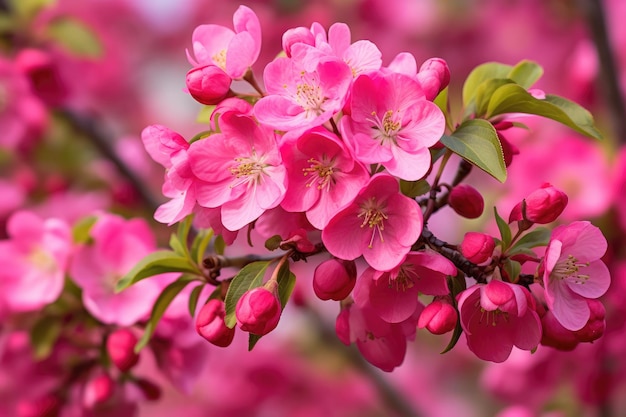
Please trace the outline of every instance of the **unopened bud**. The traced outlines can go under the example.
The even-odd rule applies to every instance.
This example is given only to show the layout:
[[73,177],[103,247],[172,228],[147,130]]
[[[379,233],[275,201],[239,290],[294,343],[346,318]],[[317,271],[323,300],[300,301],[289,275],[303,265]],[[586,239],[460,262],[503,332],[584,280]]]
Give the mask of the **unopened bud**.
[[419,317],[417,327],[420,328],[425,328],[433,334],[440,335],[449,332],[455,328],[458,320],[458,314],[457,312],[450,302],[443,298],[436,298],[427,306],[422,311]]
[[202,104],[211,105],[217,104],[225,98],[229,93],[232,80],[221,68],[213,65],[209,65],[202,67],[197,67],[190,70],[187,74],[186,79],[186,83],[188,90],[192,97]]
[[105,403],[113,396],[115,389],[115,383],[109,374],[103,373],[92,378],[85,383],[83,394],[83,405],[87,408],[92,408],[97,405]]
[[479,217],[482,213],[484,209],[484,201],[482,195],[473,187],[467,184],[460,184],[453,188],[450,193],[448,201],[451,208],[458,214],[464,217],[471,219]]
[[509,219],[509,223],[514,221],[527,220],[533,223],[544,224],[550,223],[557,219],[566,207],[568,202],[568,197],[564,192],[545,182],[542,187],[532,192],[526,199],[515,206],[511,212]]
[[298,27],[289,29],[283,34],[282,39],[282,43],[283,49],[288,57],[291,57],[291,49],[294,44],[298,43],[302,43],[307,45],[314,46],[315,44],[315,40],[314,36],[308,28],[302,27]]
[[542,333],[541,344],[545,346],[549,346],[560,350],[567,351],[573,350],[578,345],[579,341],[573,332],[563,327],[554,316],[551,311],[546,311],[544,315],[541,317]]
[[120,371],[125,372],[129,370],[136,365],[139,359],[139,355],[134,350],[138,340],[134,333],[129,329],[122,328],[115,331],[108,336],[106,343],[106,348],[111,360]]
[[318,298],[325,300],[334,300],[339,301],[345,299],[350,293],[355,286],[357,273],[356,266],[353,261],[346,261],[333,258],[319,264],[315,270],[313,278],[313,289]]
[[423,63],[417,75],[417,78],[421,85],[427,99],[432,101],[442,90],[446,88],[450,80],[450,72],[446,61],[440,58],[431,58]]
[[219,299],[211,299],[202,307],[196,318],[196,329],[199,334],[208,341],[216,346],[225,347],[229,346],[234,338],[235,330],[227,327],[224,321],[225,313],[225,309],[224,302]]
[[236,317],[240,328],[244,331],[258,335],[264,335],[276,328],[280,319],[281,311],[280,301],[275,293],[263,287],[259,287],[250,290],[243,294],[237,303],[236,308]]
[[475,232],[467,232],[460,246],[460,250],[463,256],[473,263],[480,264],[488,260],[491,256],[495,248],[495,242],[492,236],[483,233]]
[[34,92],[48,105],[55,106],[62,104],[68,94],[67,86],[61,79],[57,66],[52,57],[48,52],[42,50],[31,48],[25,48],[16,56],[15,61],[18,68],[29,78]]
[[20,401],[17,406],[17,417],[57,417],[60,415],[61,405],[61,401],[57,395],[50,393],[33,399]]
[[513,144],[503,135],[499,131],[497,134],[501,145],[505,163],[505,166],[508,167],[511,165],[514,156],[520,153],[519,149]]

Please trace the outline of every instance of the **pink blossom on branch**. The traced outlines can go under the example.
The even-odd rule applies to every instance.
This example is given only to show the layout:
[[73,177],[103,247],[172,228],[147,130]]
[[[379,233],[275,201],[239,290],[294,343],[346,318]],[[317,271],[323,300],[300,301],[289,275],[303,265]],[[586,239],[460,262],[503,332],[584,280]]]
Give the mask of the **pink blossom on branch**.
[[287,185],[287,174],[278,147],[276,134],[270,129],[259,124],[251,117],[230,111],[223,114],[220,118],[219,124],[222,132],[192,143],[189,150],[189,160],[193,174],[200,180],[196,184],[196,199],[201,206],[209,208],[221,208],[222,223],[228,230],[237,231],[256,219],[267,210],[278,206],[284,197]]
[[371,267],[380,271],[386,271],[392,269],[401,263],[421,233],[423,225],[422,213],[417,203],[400,193],[398,180],[384,173],[375,175],[356,197],[352,203],[332,218],[322,232],[323,243],[331,254],[341,259],[353,260],[362,255]]
[[377,73],[359,76],[353,84],[350,106],[350,115],[342,118],[341,129],[345,139],[354,152],[356,159],[366,164],[382,164],[390,174],[409,181],[417,180],[423,177],[430,169],[431,161],[430,153],[428,148],[438,142],[444,132],[445,120],[443,113],[436,105],[426,99],[419,83],[411,77],[396,73]]
[[236,79],[242,78],[248,69],[258,58],[261,47],[261,27],[257,16],[251,9],[245,6],[239,6],[233,16],[234,31],[221,25],[209,24],[197,26],[192,35],[192,47],[195,59],[187,52],[190,63],[196,67],[208,65],[215,65],[227,73],[231,78]]
[[607,249],[607,242],[599,228],[586,221],[579,221],[560,226],[553,230],[550,242],[545,253],[543,283],[545,290],[545,298],[547,305],[561,325],[569,330],[575,331],[584,327],[590,316],[590,310],[586,299],[596,299],[606,292],[610,284],[610,276],[608,268],[601,259]]

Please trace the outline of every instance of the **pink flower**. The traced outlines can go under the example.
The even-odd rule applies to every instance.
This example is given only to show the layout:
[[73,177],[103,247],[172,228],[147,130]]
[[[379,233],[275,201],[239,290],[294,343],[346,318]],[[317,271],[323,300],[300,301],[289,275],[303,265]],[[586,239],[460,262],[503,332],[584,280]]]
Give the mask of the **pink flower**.
[[208,138],[194,142],[189,149],[189,161],[194,174],[200,181],[196,185],[196,197],[199,204],[204,207],[213,208],[221,207],[222,224],[229,230],[236,231],[255,220],[264,212],[279,205],[286,193],[287,177],[278,148],[276,135],[271,129],[258,125],[251,117],[233,112],[225,112],[220,118],[221,133],[213,135]]
[[448,86],[450,79],[450,72],[446,61],[440,58],[430,58],[421,65],[420,70],[417,74],[417,79],[420,83],[428,100],[434,100],[439,93]]
[[147,223],[142,219],[126,220],[116,215],[102,214],[89,232],[94,243],[81,245],[74,254],[70,267],[70,276],[82,290],[82,298],[86,309],[96,318],[106,324],[117,324],[121,326],[129,326],[148,316],[163,286],[160,279],[143,280],[119,293],[115,293],[115,286],[118,280],[133,268],[138,261],[156,249],[155,239]]
[[456,275],[457,270],[453,263],[442,256],[431,252],[410,252],[401,264],[387,272],[381,272],[371,268],[366,269],[359,278],[354,293],[355,302],[362,307],[369,307],[382,319],[391,323],[397,323],[402,322],[413,316],[418,308],[423,308],[418,300],[419,293],[431,295],[447,295],[449,291],[446,279],[447,275]]
[[371,178],[367,186],[363,188],[352,203],[333,217],[322,232],[322,240],[329,252],[340,259],[353,260],[362,255],[372,268],[382,271],[390,270],[400,264],[421,233],[423,224],[421,211],[416,202],[400,193],[398,180],[386,174],[378,174]]
[[42,219],[30,212],[20,211],[10,217],[7,224],[7,232],[9,239],[0,241],[0,262],[3,266],[0,271],[0,306],[4,302],[10,310],[19,311],[25,311],[36,310],[57,299],[61,293],[64,285],[66,269],[72,249],[72,240],[70,228],[66,223],[58,219]]
[[381,164],[393,175],[409,181],[417,180],[424,176],[430,168],[430,153],[428,148],[438,142],[444,131],[445,121],[443,114],[438,107],[426,99],[421,87],[417,81],[405,75],[396,73],[360,75],[353,84],[350,107],[351,114],[342,118],[341,125],[342,133],[354,152],[356,158],[366,164]]
[[257,59],[261,48],[261,27],[257,16],[251,9],[245,6],[239,6],[233,16],[234,33],[231,29],[222,26],[213,24],[199,25],[192,34],[192,47],[195,56],[194,60],[187,51],[189,62],[196,67],[207,65],[214,65],[222,69],[233,79],[240,79]]
[[567,225],[563,225],[554,229],[545,255],[543,280],[546,304],[556,318],[566,329],[574,331],[581,329],[589,321],[590,311],[586,299],[594,299],[603,295],[607,290],[610,284],[610,275],[607,267],[600,259],[607,250],[607,242],[600,230],[587,221],[578,221]]
[[502,362],[508,358],[514,345],[523,350],[532,350],[539,344],[541,337],[541,325],[540,320],[534,308],[534,301],[528,290],[519,285],[507,283],[494,279],[487,284],[476,284],[458,295],[458,306],[462,327],[465,332],[469,349],[481,359],[496,362]]
[[267,91],[267,95],[257,102],[254,109],[255,115],[260,122],[277,130],[290,131],[303,131],[323,124],[340,111],[344,104],[352,79],[351,71],[347,64],[339,60],[332,60],[322,61],[312,70],[305,70],[298,62],[288,58],[278,58],[267,65],[264,72],[264,81]]
[[290,143],[284,145],[282,149],[283,158],[286,162],[289,181],[289,187],[281,206],[288,211],[298,212],[303,211],[312,225],[321,230],[325,227],[334,215],[354,198],[369,179],[369,175],[361,163],[355,161],[340,140],[332,133],[320,128],[308,132],[301,136],[294,145]]

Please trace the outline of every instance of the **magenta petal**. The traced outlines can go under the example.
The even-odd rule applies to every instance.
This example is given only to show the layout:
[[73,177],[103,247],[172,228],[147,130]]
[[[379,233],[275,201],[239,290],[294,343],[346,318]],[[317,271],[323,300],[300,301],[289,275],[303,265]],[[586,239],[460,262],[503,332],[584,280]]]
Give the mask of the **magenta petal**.
[[416,309],[418,304],[418,294],[417,287],[405,288],[400,288],[400,284],[392,280],[380,279],[376,281],[372,281],[370,288],[370,303],[375,312],[384,320],[390,323],[398,323],[403,321],[412,316]]
[[514,345],[523,350],[531,350],[537,347],[541,340],[542,332],[541,322],[536,312],[529,309],[527,313],[523,316],[518,318],[511,322],[511,326],[515,326]]
[[326,227],[322,230],[322,241],[330,253],[339,258],[346,260],[354,260],[362,254],[364,244],[362,243],[370,238],[363,233],[361,227],[362,221],[358,216],[357,206],[350,206],[332,218]]

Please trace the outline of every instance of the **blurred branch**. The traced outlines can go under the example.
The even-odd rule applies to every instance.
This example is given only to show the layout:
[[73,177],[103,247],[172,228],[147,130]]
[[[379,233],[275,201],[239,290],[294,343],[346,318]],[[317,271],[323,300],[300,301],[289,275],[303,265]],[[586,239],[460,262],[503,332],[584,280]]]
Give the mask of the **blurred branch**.
[[72,128],[86,137],[97,149],[103,156],[113,163],[118,171],[133,187],[143,202],[150,210],[154,211],[160,204],[140,177],[118,154],[113,145],[113,138],[108,135],[92,118],[84,117],[67,110],[62,110],[58,113],[62,119],[69,123]]
[[611,120],[618,143],[626,144],[626,109],[619,82],[617,65],[613,51],[607,31],[606,16],[603,9],[602,0],[578,0],[579,7],[583,13],[585,17],[598,53],[600,71],[599,76],[599,80],[604,96],[609,107],[609,112]]
[[396,388],[391,385],[382,372],[375,368],[366,361],[354,346],[347,347],[339,341],[334,331],[319,314],[314,308],[307,303],[303,303],[302,307],[306,312],[309,318],[313,323],[323,342],[339,351],[358,371],[372,383],[380,395],[382,400],[389,410],[393,411],[394,415],[400,417],[422,417],[400,392]]

